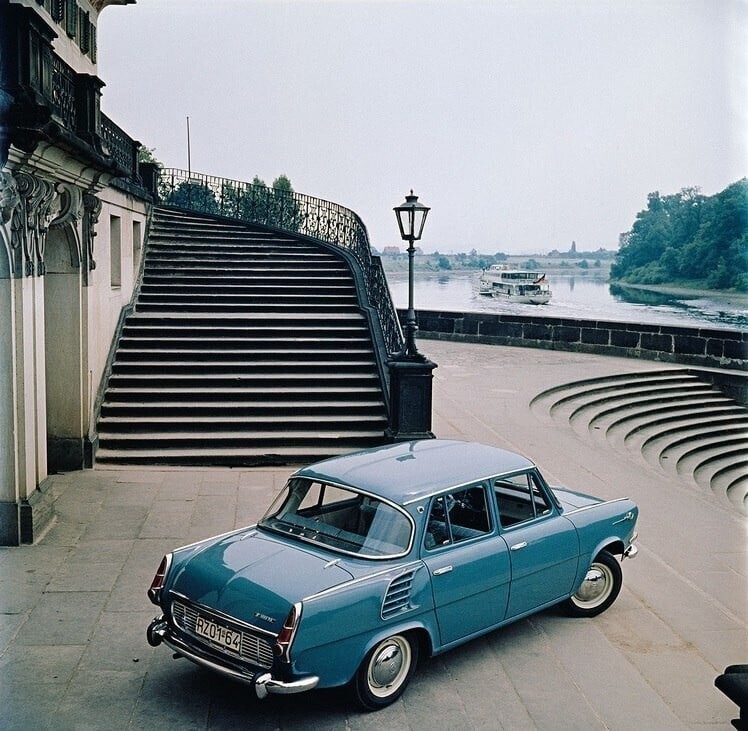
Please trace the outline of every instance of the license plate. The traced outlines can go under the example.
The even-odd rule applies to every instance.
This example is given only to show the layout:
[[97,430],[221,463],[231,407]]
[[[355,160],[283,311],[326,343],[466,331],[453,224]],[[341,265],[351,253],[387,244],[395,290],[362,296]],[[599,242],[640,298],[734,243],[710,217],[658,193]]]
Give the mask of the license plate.
[[195,629],[196,633],[212,642],[240,654],[241,646],[241,633],[222,626],[200,616],[196,617]]

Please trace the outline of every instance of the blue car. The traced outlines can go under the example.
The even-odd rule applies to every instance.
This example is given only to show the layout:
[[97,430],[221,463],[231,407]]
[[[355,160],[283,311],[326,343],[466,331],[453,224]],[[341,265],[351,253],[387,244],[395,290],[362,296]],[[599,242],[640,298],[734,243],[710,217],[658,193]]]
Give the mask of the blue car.
[[359,707],[372,711],[391,704],[404,692],[420,657],[439,654],[508,623],[557,604],[574,616],[591,617],[610,607],[622,587],[621,559],[634,556],[638,507],[627,498],[606,501],[546,484],[535,464],[520,455],[482,444],[434,439],[393,444],[326,460],[296,471],[258,524],[174,550],[163,558],[147,594],[161,612],[146,629],[150,645],[165,644],[180,656],[252,686],[259,697],[347,685]]

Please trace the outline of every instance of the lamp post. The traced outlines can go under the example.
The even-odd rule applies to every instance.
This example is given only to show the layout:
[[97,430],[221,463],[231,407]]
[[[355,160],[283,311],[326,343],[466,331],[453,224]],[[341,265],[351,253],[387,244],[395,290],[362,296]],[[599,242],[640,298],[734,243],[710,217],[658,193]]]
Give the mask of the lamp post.
[[411,189],[410,195],[406,195],[405,202],[394,208],[400,232],[401,238],[408,242],[408,308],[406,318],[405,342],[399,356],[403,358],[423,360],[424,356],[418,352],[415,337],[417,326],[414,305],[414,241],[420,240],[428,213],[430,208],[418,202],[418,198]]
[[410,195],[406,195],[405,202],[394,208],[401,237],[408,242],[408,305],[405,324],[405,341],[400,351],[392,355],[388,362],[390,377],[390,419],[387,435],[392,441],[405,441],[435,437],[431,430],[432,390],[432,370],[438,366],[418,351],[415,339],[417,325],[414,304],[414,242],[421,238],[426,218],[430,208],[418,202],[418,198],[411,189]]

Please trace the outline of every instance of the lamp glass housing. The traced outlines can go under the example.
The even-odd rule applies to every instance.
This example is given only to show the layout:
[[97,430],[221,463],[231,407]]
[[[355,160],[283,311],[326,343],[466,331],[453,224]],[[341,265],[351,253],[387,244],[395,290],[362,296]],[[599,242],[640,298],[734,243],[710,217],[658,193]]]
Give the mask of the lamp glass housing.
[[422,234],[426,218],[430,208],[418,202],[418,198],[411,189],[410,195],[406,195],[406,199],[404,203],[394,208],[396,215],[400,232],[401,238],[407,241],[412,241],[419,240]]

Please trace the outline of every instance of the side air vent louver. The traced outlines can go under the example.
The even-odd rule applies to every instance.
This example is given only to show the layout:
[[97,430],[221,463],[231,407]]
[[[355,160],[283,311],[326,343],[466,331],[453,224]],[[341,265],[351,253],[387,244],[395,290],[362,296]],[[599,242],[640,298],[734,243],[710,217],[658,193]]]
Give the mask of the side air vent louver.
[[392,580],[384,596],[381,613],[382,619],[388,619],[410,608],[410,597],[413,579],[416,569],[414,569],[399,576]]

